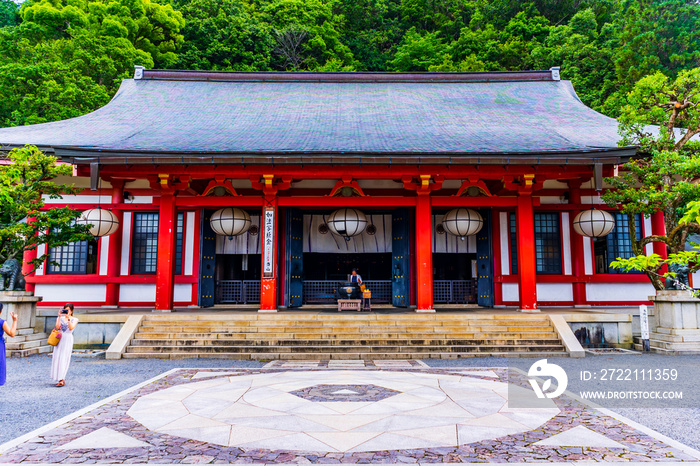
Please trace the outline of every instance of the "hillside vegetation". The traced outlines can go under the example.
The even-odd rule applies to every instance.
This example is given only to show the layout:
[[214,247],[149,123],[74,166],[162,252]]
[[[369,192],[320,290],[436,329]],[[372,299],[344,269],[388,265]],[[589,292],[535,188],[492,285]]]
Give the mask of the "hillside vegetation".
[[169,0],[27,0],[19,7],[11,0],[0,0],[0,126],[24,125],[74,117],[91,111],[107,103],[123,78],[130,77],[136,64],[147,67],[202,70],[415,71],[476,71],[546,69],[561,65],[563,78],[571,80],[585,104],[616,118],[625,96],[642,77],[659,71],[672,78],[682,71],[700,66],[700,4],[692,0],[541,0],[530,2],[514,0]]

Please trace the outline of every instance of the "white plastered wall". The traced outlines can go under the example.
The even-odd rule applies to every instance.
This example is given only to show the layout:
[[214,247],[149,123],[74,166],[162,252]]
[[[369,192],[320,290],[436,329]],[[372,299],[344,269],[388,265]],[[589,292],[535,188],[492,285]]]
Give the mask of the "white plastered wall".
[[649,297],[656,293],[651,283],[588,283],[586,286],[586,295],[589,302],[614,302],[637,301],[647,301]]
[[[537,301],[540,302],[563,303],[561,304],[571,303],[573,300],[573,288],[571,283],[539,283],[536,285],[537,295]],[[502,286],[502,298],[503,302],[511,303],[519,301],[519,287],[517,283],[504,283]]]
[[35,290],[35,295],[43,297],[43,301],[50,302],[54,301],[65,302],[104,302],[106,298],[106,284],[57,284],[41,283],[36,285]]
[[[156,284],[123,284],[120,286],[119,301],[123,303],[146,303],[155,302],[156,292]],[[174,302],[190,302],[192,299],[192,284],[174,284]]]

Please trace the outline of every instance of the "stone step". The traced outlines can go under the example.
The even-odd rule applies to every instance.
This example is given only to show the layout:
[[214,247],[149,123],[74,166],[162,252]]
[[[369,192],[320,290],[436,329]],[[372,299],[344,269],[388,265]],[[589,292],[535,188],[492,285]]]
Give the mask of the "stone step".
[[319,333],[328,334],[335,334],[352,333],[356,334],[383,333],[419,334],[424,333],[450,333],[459,332],[463,333],[522,332],[554,332],[552,325],[544,326],[470,326],[448,327],[429,327],[375,326],[351,327],[336,327],[326,326],[310,327],[294,326],[286,327],[282,326],[266,327],[248,327],[202,326],[158,326],[142,325],[138,331],[145,333],[264,333],[281,334],[285,333],[294,334],[302,333],[309,334]]
[[650,340],[650,345],[656,347],[668,350],[675,351],[696,351],[700,352],[700,342],[671,342],[656,340]]
[[665,333],[649,332],[650,340],[654,340],[674,343],[679,342],[695,342],[700,343],[700,331],[696,334],[685,335],[669,334]]
[[[202,339],[235,340],[239,341],[248,340],[271,340],[290,339],[309,340],[318,339],[329,340],[334,339],[354,340],[369,339],[422,340],[438,339],[438,335],[433,333],[426,334],[372,333],[315,334],[283,333],[271,334],[249,333],[177,333],[145,332],[139,331],[134,335],[135,339],[143,340],[152,339],[163,340],[186,339]],[[464,333],[457,332],[446,334],[441,334],[439,339],[461,339],[466,340],[491,338],[492,339],[538,339],[559,338],[555,332],[541,332],[537,333],[523,332],[499,333]]]
[[43,354],[52,352],[53,346],[46,345],[44,346],[40,346],[26,349],[14,350],[6,350],[6,357],[25,357],[37,354]]
[[422,314],[412,313],[339,313],[332,312],[303,314],[283,312],[267,314],[254,312],[229,314],[219,313],[221,314],[203,313],[199,312],[195,313],[188,313],[148,314],[144,316],[144,320],[151,321],[171,322],[180,321],[239,321],[244,322],[267,321],[326,321],[330,320],[345,321],[369,320],[376,321],[458,321],[476,320],[493,321],[507,320],[520,321],[548,321],[547,315],[523,314],[472,314],[439,312]]
[[17,343],[6,342],[6,350],[23,350],[32,348],[36,348],[42,346],[47,346],[45,341],[43,339],[41,340],[26,341]]
[[492,329],[517,328],[532,329],[553,327],[550,322],[512,323],[477,322],[471,323],[459,323],[444,325],[427,324],[423,325],[405,325],[376,322],[343,324],[334,322],[330,322],[326,324],[318,323],[311,325],[306,325],[282,322],[276,323],[267,322],[256,325],[232,325],[222,322],[215,324],[201,324],[197,323],[187,324],[174,323],[162,324],[151,322],[144,322],[142,327],[152,329],[173,329],[177,331],[185,331],[189,329],[204,329],[209,330],[221,328],[226,329],[234,329],[254,331],[276,331],[293,329],[297,330],[302,329],[306,331],[316,331],[322,329],[347,330],[352,329],[360,331],[365,331],[373,329],[385,329],[394,331],[401,330],[413,332],[418,331],[452,331],[460,329],[475,329],[479,328]]
[[378,346],[357,345],[347,346],[319,345],[314,347],[289,345],[279,346],[253,346],[249,345],[233,346],[221,346],[217,345],[205,346],[147,346],[143,345],[127,347],[127,353],[235,353],[301,353],[306,354],[311,352],[334,353],[374,353],[374,358],[386,354],[424,353],[439,352],[456,352],[460,353],[479,352],[501,352],[506,353],[510,351],[522,352],[537,351],[563,351],[563,347],[560,343],[551,345],[534,345],[530,346],[518,345],[443,345],[425,346],[417,345],[395,346],[384,345]]
[[146,316],[127,350],[125,358],[147,357],[170,358],[213,357],[239,359],[362,359],[366,355],[371,359],[453,358],[493,355],[515,356],[520,355],[567,355],[566,351],[548,316],[515,315],[411,314],[394,315],[378,314],[313,314],[305,315],[251,314],[237,316],[185,315],[164,315]]
[[316,323],[327,324],[331,322],[348,323],[391,323],[408,324],[415,323],[419,324],[428,323],[435,325],[460,323],[465,322],[489,322],[493,324],[532,322],[548,322],[548,316],[535,316],[531,317],[519,316],[503,316],[497,319],[480,316],[467,316],[462,314],[453,318],[437,317],[433,316],[426,318],[418,314],[413,314],[409,316],[397,316],[354,313],[329,314],[325,316],[296,314],[290,317],[278,313],[272,314],[249,315],[239,318],[230,319],[225,316],[220,317],[203,315],[175,316],[169,317],[145,315],[143,321],[158,323],[189,323],[198,322],[206,324],[216,324],[224,322],[239,325],[256,325],[262,323],[276,323],[280,322],[292,324],[312,324]]
[[[676,337],[673,335],[661,334],[650,332],[650,348],[660,350],[672,352],[679,350],[683,350],[678,354],[686,354],[684,350],[695,351],[700,351],[700,341],[696,341],[694,338],[688,341],[679,340],[675,338],[666,338],[669,337]],[[642,338],[635,335],[634,340],[635,347],[642,348]],[[656,335],[661,335],[663,338],[655,338]]]
[[17,344],[25,342],[39,341],[48,339],[48,333],[30,333],[32,334],[19,335],[12,337],[6,337],[6,343],[10,343]]
[[[234,354],[224,353],[124,353],[123,358],[130,359],[152,358],[157,359],[192,359],[196,358],[213,359],[264,360],[327,360],[344,359],[369,360],[378,359],[377,354],[371,353],[238,353]],[[446,353],[437,351],[433,353],[402,353],[381,355],[381,359],[455,359],[481,357],[522,357],[531,358],[554,357],[567,357],[569,353],[562,351],[495,352]]]
[[493,318],[489,316],[469,316],[462,314],[449,318],[445,314],[431,315],[427,318],[417,314],[398,316],[375,314],[364,314],[353,312],[347,313],[320,315],[312,315],[294,314],[288,317],[280,313],[248,315],[238,318],[231,318],[206,315],[173,316],[169,317],[145,315],[143,321],[158,323],[186,323],[197,322],[215,324],[226,322],[239,325],[255,325],[261,323],[274,323],[281,322],[293,324],[297,323],[305,324],[337,322],[344,323],[380,323],[378,322],[408,324],[412,323],[451,324],[466,322],[489,322],[493,324],[531,322],[549,322],[548,316],[499,316],[502,318]]
[[520,345],[524,346],[537,345],[560,345],[561,343],[558,338],[540,339],[449,339],[445,340],[425,339],[409,339],[393,340],[371,339],[353,339],[349,340],[341,339],[330,340],[326,339],[309,340],[293,339],[270,339],[266,340],[252,339],[246,340],[202,338],[196,339],[143,339],[137,338],[131,341],[133,346],[155,346],[172,347],[195,346],[226,346],[230,347],[239,346],[292,346],[305,347],[330,346],[353,346],[357,345],[370,346],[406,346],[410,345],[433,346],[486,345]]
[[[36,333],[38,334],[22,335],[23,336],[8,337],[6,341],[6,350],[14,352],[20,352],[44,346],[51,347],[46,342],[48,338],[48,333]],[[28,353],[31,354],[38,354],[36,353]]]
[[[668,349],[654,346],[654,342],[650,341],[650,348],[651,352],[660,354],[671,355],[700,355],[700,349],[696,350],[691,349],[679,351],[675,349]],[[643,351],[643,347],[642,344],[634,344],[633,348],[638,351]]]

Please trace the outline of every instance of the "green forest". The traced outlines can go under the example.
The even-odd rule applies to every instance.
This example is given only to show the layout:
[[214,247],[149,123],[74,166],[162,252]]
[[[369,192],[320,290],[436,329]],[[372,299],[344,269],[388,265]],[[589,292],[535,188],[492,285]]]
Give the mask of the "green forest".
[[134,64],[152,68],[251,71],[477,71],[545,69],[561,65],[562,78],[572,81],[582,101],[595,109],[616,118],[625,96],[643,76],[659,71],[674,79],[681,71],[700,67],[700,3],[694,0],[538,0],[530,2],[503,0],[27,0],[19,6],[11,0],[0,0],[0,127],[38,123],[80,116],[109,102],[123,78],[132,77]]

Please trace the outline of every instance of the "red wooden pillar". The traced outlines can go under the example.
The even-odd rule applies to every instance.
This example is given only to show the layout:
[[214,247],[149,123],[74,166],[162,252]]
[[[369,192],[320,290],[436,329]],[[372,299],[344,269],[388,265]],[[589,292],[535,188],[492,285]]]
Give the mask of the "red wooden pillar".
[[265,205],[263,208],[262,225],[262,269],[260,303],[260,312],[277,312],[277,270],[278,266],[277,259],[278,246],[277,242],[278,218],[278,207],[276,198],[273,196],[266,196],[263,198]]
[[176,207],[174,194],[163,192],[160,197],[157,260],[155,311],[171,311],[173,308],[174,296],[174,267],[175,245],[176,223]]
[[527,311],[537,311],[536,272],[535,243],[533,201],[532,194],[528,192],[526,193],[520,193],[518,197],[516,218],[517,222],[518,252],[519,296],[520,298],[520,310]]
[[[666,235],[666,230],[665,225],[664,216],[663,212],[659,211],[651,215],[651,227],[652,231],[651,234],[656,235]],[[663,258],[667,258],[667,248],[665,244],[660,242],[653,242],[653,252],[657,254]],[[642,233],[640,236],[644,236]]]
[[[27,278],[36,276],[33,269],[33,266],[29,263],[37,258],[37,249],[35,248],[31,250],[25,250],[23,254],[22,265],[22,274]],[[26,282],[25,287],[25,291],[32,292],[32,294],[35,290],[35,284],[33,283]],[[34,221],[36,217],[30,217],[26,219],[28,223],[29,223]]]
[[[105,306],[118,306],[120,284],[115,281],[120,274],[122,238],[123,212],[120,210],[113,211],[119,222],[119,227],[116,232],[110,235],[107,254],[108,254],[107,271],[108,282],[106,286],[106,293]],[[112,195],[111,200],[112,204],[119,204],[123,203],[123,192],[124,182],[120,180],[112,180]]]
[[416,276],[417,312],[434,312],[433,305],[433,277],[432,254],[432,229],[431,206],[430,196],[426,193],[419,192],[417,197],[416,214],[416,234],[415,238],[416,262]]
[[[585,273],[585,264],[584,237],[580,235],[571,227],[570,232],[572,270],[572,274],[574,278],[573,287],[573,297],[574,305],[581,305],[586,304],[587,299],[586,292],[586,286],[584,281]],[[569,203],[576,205],[581,204],[581,193],[580,191],[581,181],[569,181]],[[570,222],[580,213],[580,210],[570,212]]]

